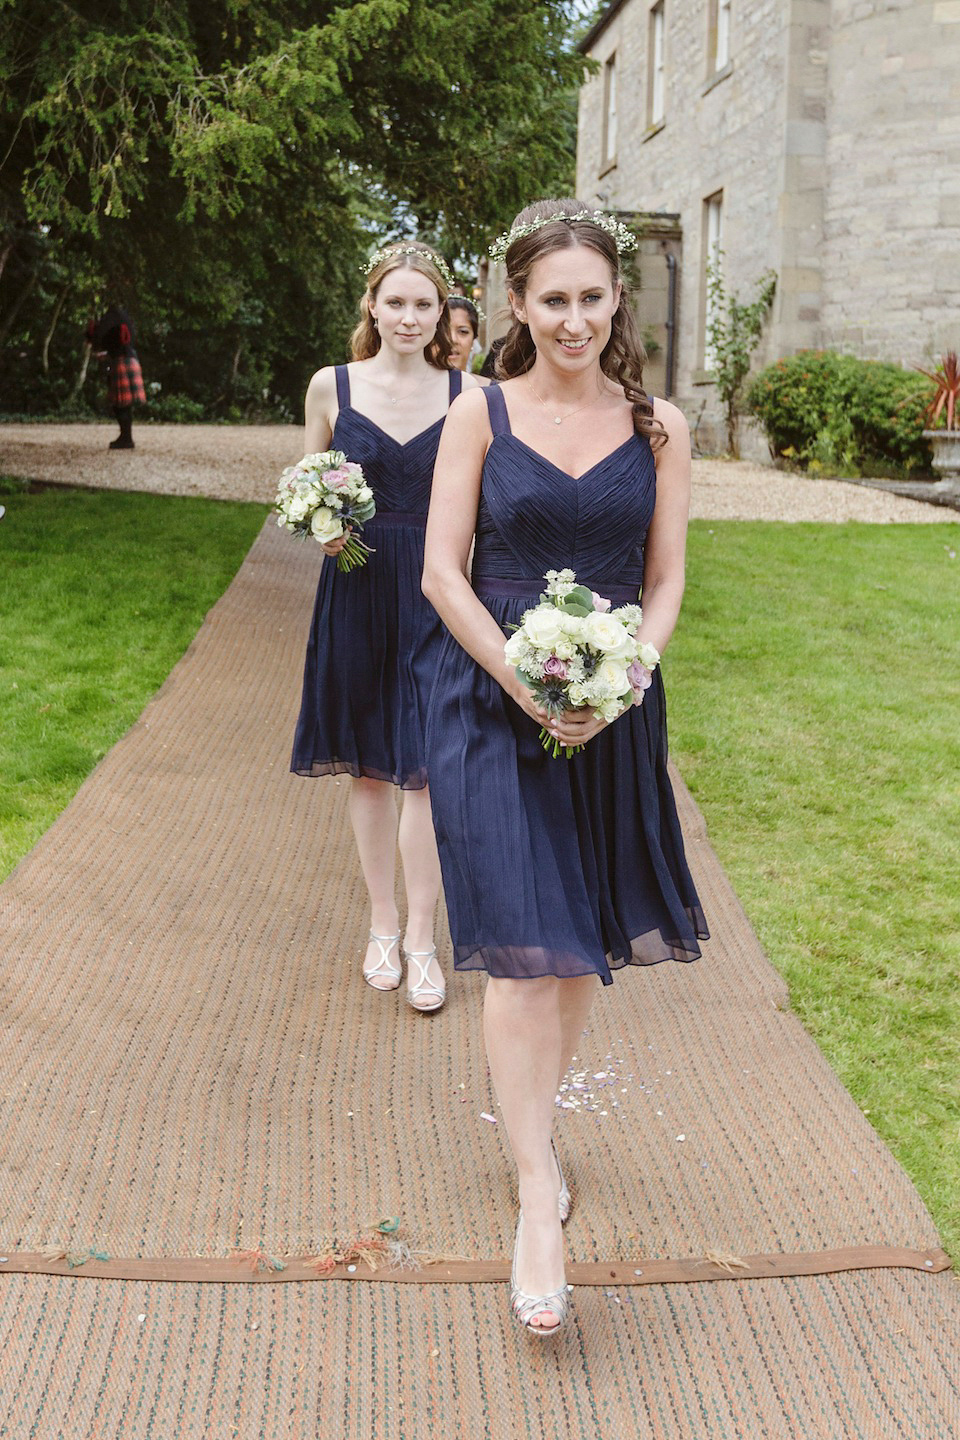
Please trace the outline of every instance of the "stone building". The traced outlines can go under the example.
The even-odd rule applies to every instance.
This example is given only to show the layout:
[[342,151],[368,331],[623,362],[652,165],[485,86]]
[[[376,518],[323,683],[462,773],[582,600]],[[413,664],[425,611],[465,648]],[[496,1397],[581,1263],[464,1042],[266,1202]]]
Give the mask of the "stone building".
[[775,271],[778,290],[756,363],[806,348],[826,347],[912,365],[960,345],[960,0],[612,0],[580,47],[599,64],[580,94],[577,193],[585,202],[640,216],[646,232],[641,259],[640,319],[659,345],[650,372],[653,389],[674,394],[688,412],[704,447],[720,438],[706,343],[707,257],[721,251],[724,283],[742,299],[752,298],[761,273]]

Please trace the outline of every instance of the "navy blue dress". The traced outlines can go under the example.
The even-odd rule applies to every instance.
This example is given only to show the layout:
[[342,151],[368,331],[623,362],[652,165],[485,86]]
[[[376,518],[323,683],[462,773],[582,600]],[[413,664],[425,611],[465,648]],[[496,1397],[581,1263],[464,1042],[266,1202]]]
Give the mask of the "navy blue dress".
[[[540,745],[539,728],[496,682],[445,630],[426,730],[431,795],[456,967],[511,978],[595,975],[612,984],[611,971],[629,964],[695,960],[708,931],[686,861],[668,770],[665,701],[659,669],[641,707],[632,707],[570,759],[549,757]],[[473,566],[473,589],[507,634],[507,627],[538,601],[547,569],[573,568],[579,580],[618,604],[636,602],[643,578],[643,546],[655,504],[656,470],[649,441],[636,434],[575,480],[512,434],[502,391],[492,386],[485,391],[494,436],[484,462]]]
[[[421,592],[426,515],[443,418],[402,445],[350,404],[349,372],[345,365],[335,367],[339,411],[330,446],[361,465],[376,498],[377,514],[365,524],[361,538],[374,549],[364,566],[344,574],[330,558],[322,564],[306,655],[301,706],[290,769],[306,777],[342,773],[389,782],[408,790],[426,786],[424,736],[426,709],[438,657],[443,626]],[[450,371],[450,403],[461,391],[462,373]]]

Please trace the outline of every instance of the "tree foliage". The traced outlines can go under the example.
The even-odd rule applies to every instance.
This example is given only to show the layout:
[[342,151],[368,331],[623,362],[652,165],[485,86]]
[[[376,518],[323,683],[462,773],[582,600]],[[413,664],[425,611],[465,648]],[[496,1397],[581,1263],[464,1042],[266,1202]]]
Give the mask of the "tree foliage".
[[[6,343],[5,390],[22,392],[22,405],[66,397],[74,383],[77,326],[98,303],[120,297],[137,313],[146,369],[164,383],[208,401],[245,408],[265,390],[295,404],[311,366],[340,356],[359,288],[357,268],[373,239],[414,230],[434,236],[452,260],[475,253],[531,197],[570,187],[572,99],[586,63],[570,46],[577,7],[565,0],[91,0],[0,0],[0,343]],[[69,345],[48,344],[47,374],[37,360],[53,320]]]

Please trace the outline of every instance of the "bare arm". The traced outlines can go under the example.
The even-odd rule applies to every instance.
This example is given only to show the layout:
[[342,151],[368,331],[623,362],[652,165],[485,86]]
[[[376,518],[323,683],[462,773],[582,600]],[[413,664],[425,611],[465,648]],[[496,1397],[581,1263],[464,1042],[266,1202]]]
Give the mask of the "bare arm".
[[669,402],[657,399],[654,403],[655,416],[667,430],[668,440],[655,453],[657,476],[657,495],[655,509],[645,546],[641,636],[663,654],[678,620],[685,583],[685,549],[691,485],[691,464],[689,430],[682,412]]
[[[313,454],[325,451],[329,448],[338,409],[335,372],[333,367],[325,367],[314,374],[308,386],[305,402],[305,454]],[[321,546],[325,554],[332,557],[337,555],[347,541],[348,533],[336,540]]]
[[469,556],[475,533],[483,462],[491,437],[486,403],[471,386],[454,403],[444,424],[434,474],[426,534],[422,589],[449,630],[468,653],[510,692],[511,673],[503,657],[504,636],[499,626],[475,594],[467,577]]
[[335,372],[333,367],[325,367],[314,374],[309,383],[305,400],[305,454],[324,452],[329,448],[338,409]]

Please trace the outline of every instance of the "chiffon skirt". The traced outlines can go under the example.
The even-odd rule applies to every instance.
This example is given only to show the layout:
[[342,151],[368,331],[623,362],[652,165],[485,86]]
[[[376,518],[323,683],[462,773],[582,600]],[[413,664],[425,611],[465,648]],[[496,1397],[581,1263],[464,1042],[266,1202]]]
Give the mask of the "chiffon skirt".
[[[426,727],[431,796],[456,968],[512,978],[597,974],[608,985],[615,969],[667,960],[693,961],[708,933],[687,863],[668,771],[665,698],[658,670],[641,706],[631,708],[569,760],[548,755],[539,742],[539,728],[474,660],[445,632]],[[501,598],[483,601],[502,627],[518,622],[531,599]]]
[[442,631],[438,616],[420,592],[424,544],[424,517],[412,517],[409,522],[388,512],[366,524],[362,538],[376,550],[361,568],[343,574],[329,558],[322,564],[306,655],[301,706],[290,769],[304,777],[344,773],[388,782],[406,789],[423,789],[427,779],[424,738],[427,703],[437,667]]

